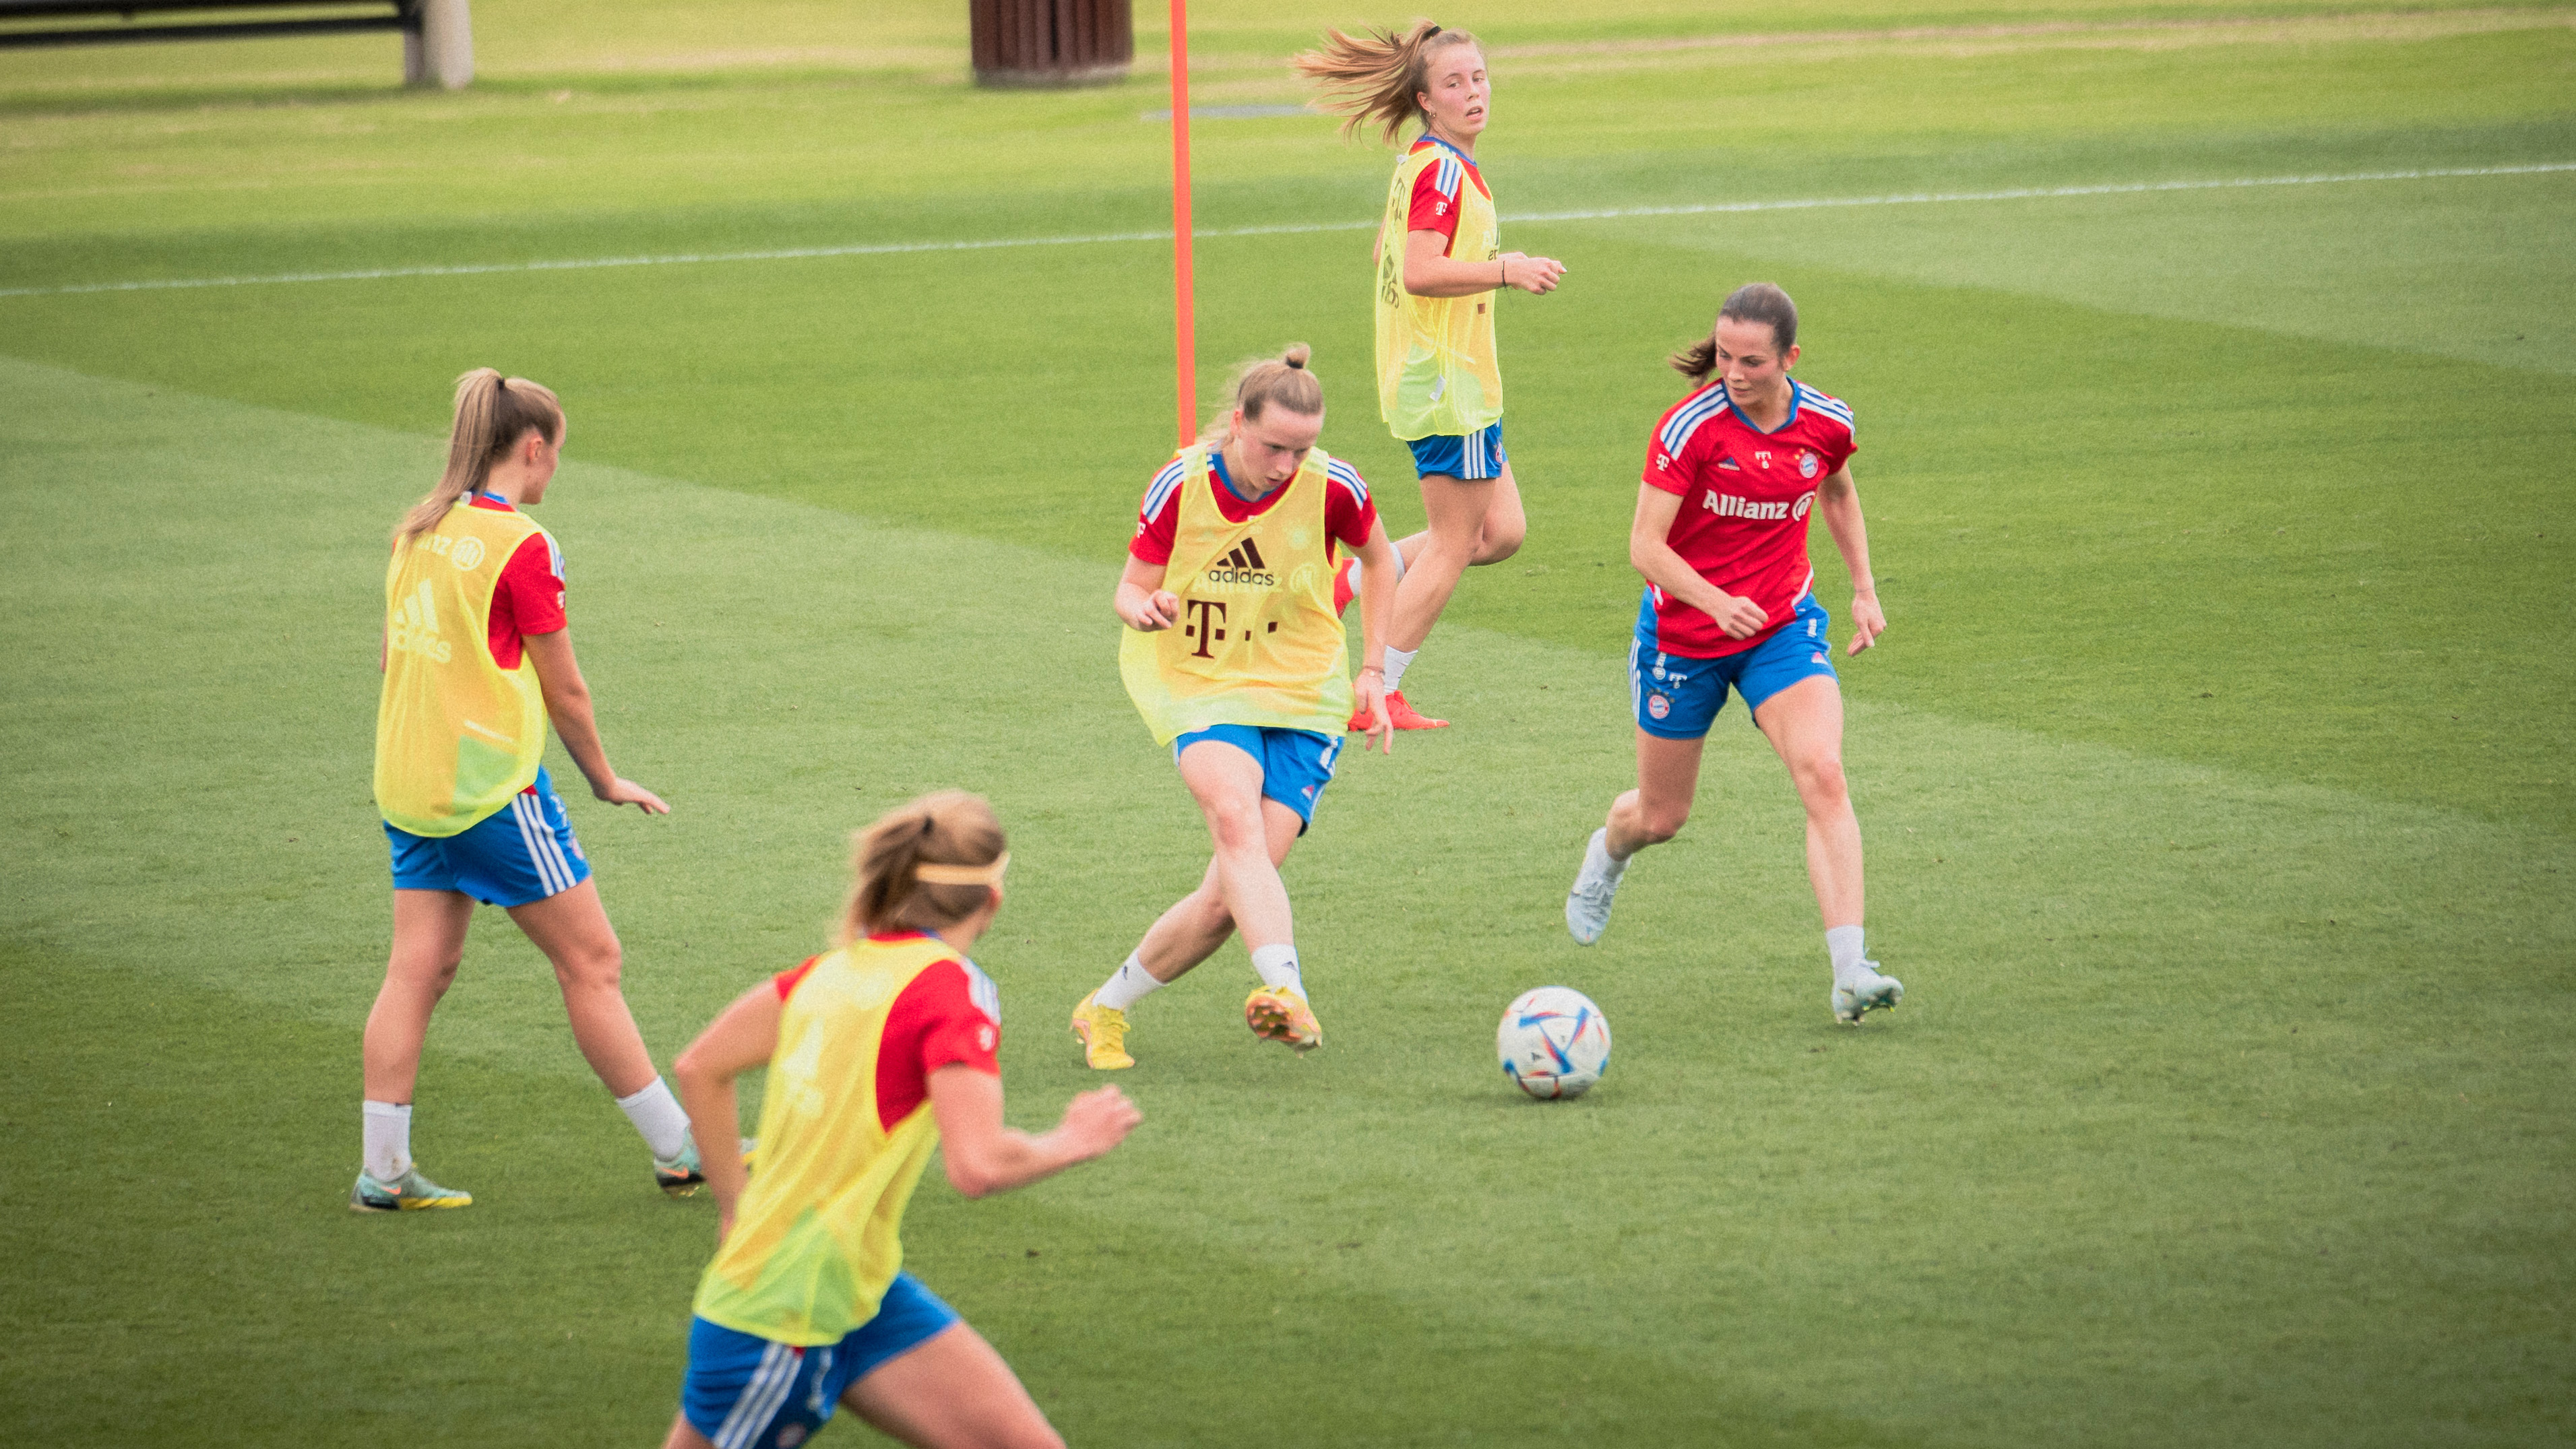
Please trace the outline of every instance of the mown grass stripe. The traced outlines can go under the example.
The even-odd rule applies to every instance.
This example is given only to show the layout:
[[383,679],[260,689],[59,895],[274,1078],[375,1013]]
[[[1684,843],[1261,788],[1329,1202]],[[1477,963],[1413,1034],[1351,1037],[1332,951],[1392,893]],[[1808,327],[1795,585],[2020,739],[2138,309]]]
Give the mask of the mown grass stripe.
[[[857,244],[719,252],[434,265],[226,277],[153,279],[0,289],[1,298],[500,274],[634,267],[728,263],[1161,241],[1170,233],[1158,230],[1042,237]],[[2517,165],[1998,189],[1985,191],[1767,200],[1512,214],[1503,218],[1515,224],[1954,203],[2545,174],[2576,171],[2576,161]],[[1193,237],[1214,239],[1362,230],[1379,225],[1373,220],[1195,229]]]

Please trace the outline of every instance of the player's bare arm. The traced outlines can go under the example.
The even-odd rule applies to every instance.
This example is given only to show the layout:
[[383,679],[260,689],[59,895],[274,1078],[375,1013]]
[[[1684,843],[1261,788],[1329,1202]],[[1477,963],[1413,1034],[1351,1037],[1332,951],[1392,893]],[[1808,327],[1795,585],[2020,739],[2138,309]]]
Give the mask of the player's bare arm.
[[1114,611],[1126,626],[1142,632],[1154,632],[1170,627],[1178,618],[1180,603],[1176,595],[1162,587],[1167,565],[1147,563],[1129,555],[1113,599]]
[[1759,631],[1769,619],[1767,613],[1749,599],[1727,594],[1701,576],[1667,541],[1682,502],[1681,496],[1641,483],[1631,536],[1631,562],[1641,575],[1669,596],[1708,614],[1730,638],[1743,639]]
[[1141,1112],[1114,1085],[1075,1095],[1056,1129],[1035,1136],[1004,1125],[1002,1084],[997,1076],[960,1062],[934,1069],[927,1080],[946,1172],[957,1190],[971,1199],[1018,1188],[1113,1150],[1141,1120]]
[[1853,656],[1869,648],[1888,625],[1877,598],[1869,558],[1865,524],[1853,476],[1847,464],[1819,483],[1817,508],[1846,563],[1854,592],[1852,611],[1853,630],[1847,653]]
[[1475,295],[1508,286],[1539,295],[1554,291],[1566,268],[1555,259],[1512,252],[1493,260],[1467,261],[1446,256],[1450,240],[1437,230],[1414,230],[1407,234],[1402,283],[1406,291],[1414,296],[1445,298]]
[[719,1243],[728,1235],[747,1176],[742,1159],[735,1080],[741,1073],[767,1064],[775,1049],[784,1004],[774,983],[765,980],[736,999],[676,1060],[671,1073],[700,1151],[702,1174],[719,1212]]
[[635,804],[647,814],[668,814],[669,806],[651,790],[616,775],[610,767],[596,725],[590,692],[577,664],[567,629],[524,636],[524,648],[538,675],[547,712],[557,734],[591,786],[595,797],[613,804]]

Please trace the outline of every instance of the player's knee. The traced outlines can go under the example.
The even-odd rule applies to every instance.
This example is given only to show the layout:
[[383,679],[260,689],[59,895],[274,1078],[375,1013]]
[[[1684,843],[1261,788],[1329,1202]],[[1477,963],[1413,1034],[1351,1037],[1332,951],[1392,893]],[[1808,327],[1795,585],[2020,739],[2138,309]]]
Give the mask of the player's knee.
[[614,990],[620,986],[622,973],[622,947],[613,934],[602,943],[588,944],[569,950],[556,957],[553,962],[559,982],[565,989]]
[[996,1432],[988,1442],[996,1449],[1065,1449],[1065,1440],[1041,1417],[1033,1414],[1027,1418],[1013,1421]]
[[1839,754],[1828,754],[1803,760],[1793,770],[1793,778],[1802,800],[1812,809],[1837,809],[1847,803],[1848,789]]
[[1266,849],[1267,835],[1259,803],[1255,802],[1247,806],[1228,805],[1210,813],[1211,832],[1220,851],[1229,852],[1251,849]]
[[1488,565],[1509,559],[1517,553],[1525,540],[1526,530],[1525,520],[1516,518],[1498,523],[1489,521],[1482,535],[1477,562],[1481,565]]

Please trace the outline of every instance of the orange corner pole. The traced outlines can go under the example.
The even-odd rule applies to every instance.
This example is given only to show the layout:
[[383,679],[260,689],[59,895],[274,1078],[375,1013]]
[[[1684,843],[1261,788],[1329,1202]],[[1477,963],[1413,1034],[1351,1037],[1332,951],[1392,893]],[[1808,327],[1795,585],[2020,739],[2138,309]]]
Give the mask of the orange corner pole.
[[1176,389],[1179,444],[1186,448],[1198,432],[1195,386],[1194,321],[1189,136],[1190,109],[1187,69],[1186,0],[1170,0],[1170,52],[1172,139],[1173,276],[1175,311]]

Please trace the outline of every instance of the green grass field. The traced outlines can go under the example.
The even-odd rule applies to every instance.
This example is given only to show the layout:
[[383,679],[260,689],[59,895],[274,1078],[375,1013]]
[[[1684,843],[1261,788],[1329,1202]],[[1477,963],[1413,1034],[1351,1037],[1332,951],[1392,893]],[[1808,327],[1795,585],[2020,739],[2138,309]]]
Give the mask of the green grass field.
[[[1512,246],[1568,261],[1563,291],[1505,307],[1511,448],[1533,519],[1525,552],[1465,584],[1407,690],[1458,728],[1346,764],[1288,877],[1329,1047],[1297,1062],[1243,1034],[1239,948],[1137,1012],[1139,1132],[1114,1158],[1006,1198],[967,1203],[931,1174],[908,1218],[910,1264],[996,1342],[1075,1444],[2523,1445],[2576,1439],[2576,759],[2576,521],[2576,9],[2321,4],[1494,2],[1477,16],[1499,84],[1485,161]],[[1013,903],[978,956],[1003,984],[1013,1117],[1036,1127],[1089,1078],[1061,1022],[1205,862],[1204,828],[1118,687],[1108,592],[1141,485],[1170,443],[1168,252],[1151,234],[1167,207],[1159,31],[1123,88],[984,95],[964,86],[964,4],[485,2],[473,90],[406,95],[382,38],[0,53],[0,472],[8,509],[0,715],[0,1421],[29,1443],[651,1443],[668,1421],[713,1212],[651,1192],[640,1147],[574,1051],[542,960],[490,912],[431,1035],[415,1145],[471,1212],[354,1219],[358,1033],[387,945],[385,859],[367,787],[384,530],[436,475],[450,378],[485,362],[553,384],[572,411],[571,461],[540,514],[570,555],[575,632],[618,767],[673,801],[666,820],[572,802],[628,954],[627,993],[665,1062],[730,996],[824,940],[851,828],[924,788],[981,789],[1014,831]],[[1659,361],[1749,278],[1782,282],[1806,312],[1804,378],[1853,402],[1889,635],[1844,674],[1877,954],[1909,997],[1859,1033],[1833,1029],[1794,796],[1755,734],[1721,723],[1692,828],[1633,872],[1603,944],[1573,947],[1558,912],[1581,842],[1630,771],[1621,653],[1636,594],[1623,543],[1646,430],[1676,385]],[[1199,125],[1199,223],[1198,248],[1205,391],[1233,358],[1306,339],[1334,404],[1324,446],[1359,463],[1399,532],[1420,519],[1403,454],[1370,415],[1364,262],[1387,154],[1292,116]],[[1511,994],[1550,981],[1592,994],[1619,1031],[1612,1073],[1580,1103],[1526,1104],[1493,1068],[1490,1027]],[[1398,16],[1226,0],[1193,29],[1207,104],[1298,100],[1281,60],[1323,25]],[[526,268],[807,248],[838,256]]]

